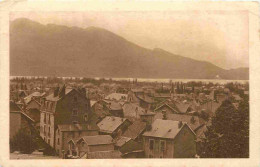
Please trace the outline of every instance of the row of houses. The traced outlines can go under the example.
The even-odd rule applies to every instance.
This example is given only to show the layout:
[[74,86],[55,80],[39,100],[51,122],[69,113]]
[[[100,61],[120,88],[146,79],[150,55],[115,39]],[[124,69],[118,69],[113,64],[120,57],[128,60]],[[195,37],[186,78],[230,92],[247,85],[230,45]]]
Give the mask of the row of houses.
[[[55,88],[51,94],[39,93],[34,93],[29,96],[23,98],[23,103],[11,103],[16,105],[22,118],[31,124],[38,130],[41,137],[48,145],[52,147],[60,158],[164,158],[181,158],[194,157],[199,143],[203,137],[205,131],[207,122],[194,114],[195,111],[208,110],[214,112],[222,103],[210,100],[209,96],[200,95],[195,97],[192,95],[173,94],[170,96],[159,96],[163,100],[158,101],[156,96],[151,96],[141,89],[131,89],[127,94],[117,93],[112,93],[100,100],[96,101],[91,101],[84,88],[68,88],[65,86]],[[14,135],[18,127],[13,126],[15,114],[11,114],[11,126],[10,132]]]

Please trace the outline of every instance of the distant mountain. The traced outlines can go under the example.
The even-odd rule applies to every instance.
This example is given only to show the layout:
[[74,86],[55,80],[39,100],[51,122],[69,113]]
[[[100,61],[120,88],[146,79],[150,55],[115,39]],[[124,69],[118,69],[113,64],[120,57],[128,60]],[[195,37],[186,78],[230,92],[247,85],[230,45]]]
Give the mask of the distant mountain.
[[223,79],[249,79],[249,72],[248,68],[244,68],[229,70],[225,70],[208,62],[200,61],[176,55],[161,49],[154,49],[152,50],[141,47],[113,33],[101,28],[91,27],[85,29],[76,27],[69,27],[51,24],[45,25],[26,19],[23,18],[12,21],[10,25],[10,74],[13,76],[71,76],[94,77],[110,77],[153,78],[202,79],[213,79],[217,76]]

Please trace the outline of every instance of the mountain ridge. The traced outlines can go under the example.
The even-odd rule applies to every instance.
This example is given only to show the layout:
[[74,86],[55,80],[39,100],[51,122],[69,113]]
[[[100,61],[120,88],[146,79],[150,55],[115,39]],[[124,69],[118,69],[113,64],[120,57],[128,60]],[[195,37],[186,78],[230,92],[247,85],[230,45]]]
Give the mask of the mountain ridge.
[[62,25],[50,24],[45,25],[23,18],[12,21],[10,25],[10,75],[40,76],[77,76],[92,77],[139,78],[165,78],[188,79],[213,79],[218,75],[223,79],[249,79],[249,68],[243,68],[227,70],[221,68],[209,62],[197,60],[173,54],[160,48],[148,49],[135,44],[120,36],[103,28],[95,27],[80,28],[78,27],[70,27]]

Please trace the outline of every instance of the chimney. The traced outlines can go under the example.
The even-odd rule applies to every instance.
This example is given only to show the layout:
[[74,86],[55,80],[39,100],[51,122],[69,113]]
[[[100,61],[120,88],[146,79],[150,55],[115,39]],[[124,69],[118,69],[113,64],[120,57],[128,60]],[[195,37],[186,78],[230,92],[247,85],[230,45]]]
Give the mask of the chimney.
[[179,121],[178,126],[178,128],[181,128],[183,125],[182,121]]
[[65,86],[64,84],[59,93],[59,97],[63,97],[65,94]]
[[56,87],[54,91],[54,97],[58,96],[59,91],[59,87]]
[[146,131],[148,131],[152,130],[152,125],[151,124],[147,122],[146,125]]
[[166,111],[164,110],[162,111],[163,115],[163,120],[167,120],[167,118]]
[[83,88],[81,90],[82,95],[85,97],[86,97],[86,90],[87,89]]

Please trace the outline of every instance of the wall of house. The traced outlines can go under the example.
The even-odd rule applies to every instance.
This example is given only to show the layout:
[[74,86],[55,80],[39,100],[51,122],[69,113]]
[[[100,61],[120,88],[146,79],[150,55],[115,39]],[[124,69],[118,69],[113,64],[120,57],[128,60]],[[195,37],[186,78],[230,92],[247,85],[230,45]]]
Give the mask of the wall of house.
[[81,137],[86,136],[93,136],[98,135],[98,131],[84,131],[80,132],[79,131],[75,132],[63,132],[62,135],[63,133],[63,138],[57,136],[56,139],[56,143],[59,137],[60,139],[60,143],[62,140],[63,144],[61,143],[60,147],[59,148],[60,150],[64,150],[65,152],[66,153],[69,148],[68,142],[71,140],[73,140],[75,144],[76,144],[76,143]]
[[[90,114],[91,110],[89,101],[78,92],[75,90],[73,90],[70,92],[60,100],[58,102],[56,106],[55,117],[58,119],[55,119],[55,123],[56,125],[61,124],[71,124],[75,121],[76,121],[80,124],[86,123],[84,120],[84,115],[86,115]],[[73,110],[77,110],[77,115],[73,115]]]
[[115,150],[114,149],[114,144],[103,144],[101,145],[90,145],[89,148],[89,152],[105,151]]
[[196,152],[196,137],[192,132],[187,126],[184,126],[177,136],[176,137],[174,141],[174,157],[177,158],[190,158],[195,156]]
[[[54,121],[54,115],[53,113],[41,111],[40,122],[40,135],[45,141],[47,143],[52,147],[54,148],[55,144],[54,145],[55,140],[54,142],[55,136],[54,138],[55,131],[54,126],[55,128]],[[44,117],[46,117],[45,121],[44,118]]]
[[30,102],[29,103],[26,107],[26,109],[28,109],[35,108],[40,110],[40,104],[33,100]]
[[[143,139],[144,153],[145,158],[173,158],[174,147],[174,143],[173,140],[161,138],[148,137],[144,137]],[[163,152],[160,148],[160,141],[165,141],[165,149]],[[150,147],[149,140],[154,140],[154,146],[153,150],[150,150]]]

